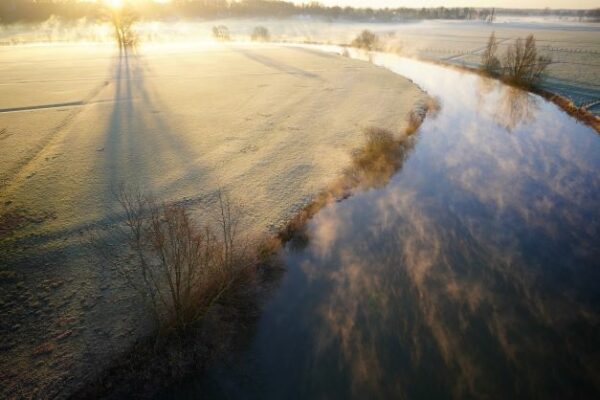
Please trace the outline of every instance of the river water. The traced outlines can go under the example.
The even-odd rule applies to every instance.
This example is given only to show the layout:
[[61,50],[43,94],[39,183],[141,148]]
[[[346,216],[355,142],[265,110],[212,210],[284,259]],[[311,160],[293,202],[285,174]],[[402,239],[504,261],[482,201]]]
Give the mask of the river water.
[[266,306],[247,349],[218,365],[212,371],[169,390],[169,398],[196,398],[200,392],[210,398],[286,399],[399,398],[599,398],[600,383],[600,136],[541,98],[476,75],[387,54],[373,54],[371,61],[409,78],[439,100],[441,108],[437,114],[428,116],[411,144],[401,168],[385,187],[362,191],[345,200],[326,206],[307,225],[308,242],[301,246],[287,246],[282,253],[288,271]]

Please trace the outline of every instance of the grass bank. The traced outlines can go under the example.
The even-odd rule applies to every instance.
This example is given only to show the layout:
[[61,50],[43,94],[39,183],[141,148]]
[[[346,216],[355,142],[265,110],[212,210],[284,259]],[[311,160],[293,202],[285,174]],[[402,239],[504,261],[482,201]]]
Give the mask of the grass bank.
[[239,272],[202,317],[184,330],[173,330],[165,332],[157,329],[148,336],[138,340],[125,352],[115,358],[108,368],[100,371],[70,397],[74,399],[91,398],[146,398],[154,396],[162,389],[183,380],[192,374],[201,374],[212,366],[215,361],[244,348],[252,337],[253,330],[261,311],[261,306],[277,286],[284,270],[279,257],[280,251],[286,243],[308,240],[305,233],[306,222],[327,204],[347,198],[355,191],[367,188],[384,186],[400,167],[415,144],[415,134],[428,112],[434,112],[438,106],[431,101],[410,114],[405,129],[397,133],[374,127],[365,129],[365,145],[353,152],[351,164],[337,180],[319,194],[275,235],[254,244],[254,262]]
[[420,59],[422,61],[427,62],[465,72],[473,73],[486,78],[497,80],[507,85],[538,95],[546,100],[551,102],[556,105],[565,112],[574,118],[590,127],[600,134],[600,117],[599,117],[584,109],[576,106],[572,101],[565,97],[554,93],[545,89],[535,86],[519,85],[504,76],[497,76],[491,75],[478,68],[432,60]]

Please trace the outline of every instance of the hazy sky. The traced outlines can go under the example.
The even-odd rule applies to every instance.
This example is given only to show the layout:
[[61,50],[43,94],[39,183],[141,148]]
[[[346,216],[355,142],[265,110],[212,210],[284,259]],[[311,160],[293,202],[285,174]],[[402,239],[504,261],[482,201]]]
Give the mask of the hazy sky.
[[[417,0],[413,1],[405,0],[319,0],[319,2],[328,5],[334,5],[360,7],[370,7],[374,8],[387,7],[409,7],[413,8],[445,6],[446,7],[491,7],[514,8],[567,8],[571,9],[576,8],[585,8],[587,9],[600,7],[600,0]],[[309,1],[297,0],[296,3],[305,3]]]

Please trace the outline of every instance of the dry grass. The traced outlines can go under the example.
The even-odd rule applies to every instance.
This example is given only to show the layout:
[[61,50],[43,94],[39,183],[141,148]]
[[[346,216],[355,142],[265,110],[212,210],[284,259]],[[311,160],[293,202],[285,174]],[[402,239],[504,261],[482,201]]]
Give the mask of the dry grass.
[[343,175],[326,190],[317,195],[315,199],[297,214],[278,234],[278,243],[286,243],[292,240],[302,242],[306,240],[305,231],[306,222],[311,218],[322,208],[328,204],[351,196],[353,189],[358,188],[380,187],[386,184],[389,180],[399,169],[414,145],[414,134],[422,123],[426,112],[436,113],[439,109],[439,103],[432,99],[425,106],[425,112],[419,112],[415,111],[409,114],[405,130],[400,135],[384,129],[373,127],[365,129],[364,133],[366,137],[365,145],[353,153],[351,166],[345,171]]
[[403,159],[402,152],[404,141],[396,140],[392,132],[379,128],[372,127],[365,130],[366,142],[365,146],[354,153],[352,157],[352,166],[345,174],[359,185],[368,186],[370,187],[383,185],[395,173]]
[[15,235],[18,232],[31,225],[40,224],[47,220],[57,218],[52,212],[40,212],[34,213],[28,210],[21,208],[7,208],[4,210],[0,211],[0,251],[4,241],[9,239]]

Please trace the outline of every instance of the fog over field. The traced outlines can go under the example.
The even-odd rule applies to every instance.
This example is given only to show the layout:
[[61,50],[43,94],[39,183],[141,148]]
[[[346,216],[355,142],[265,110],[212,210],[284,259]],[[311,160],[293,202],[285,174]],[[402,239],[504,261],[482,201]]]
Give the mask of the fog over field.
[[[40,18],[20,19],[17,7],[0,6],[0,125],[0,398],[378,398],[496,398],[557,396],[577,399],[600,394],[600,299],[597,291],[600,219],[596,203],[600,193],[600,26],[593,11],[514,12],[469,7],[390,11],[265,4],[306,14],[252,17],[230,16],[266,2],[202,2],[213,13],[206,17],[167,15],[151,19],[151,12],[195,3],[154,2],[140,18],[119,0],[105,0],[102,17],[45,17],[45,8],[59,3],[20,2],[43,10]],[[509,55],[530,49],[534,67],[547,62],[538,74],[510,75]],[[482,61],[493,47],[494,70]]]
[[[403,55],[469,66],[478,66],[489,35],[494,31],[499,41],[499,52],[503,53],[508,45],[518,37],[523,38],[530,34],[534,35],[541,53],[550,57],[553,61],[547,72],[548,78],[543,86],[549,90],[568,98],[579,107],[593,104],[590,111],[599,115],[600,111],[600,29],[599,23],[584,23],[550,17],[499,16],[494,24],[477,21],[422,21],[399,23],[364,23],[337,21],[329,22],[315,18],[271,19],[231,19],[191,22],[143,22],[137,25],[136,29],[143,43],[200,42],[212,40],[211,28],[216,25],[227,25],[233,40],[248,41],[253,29],[258,25],[268,27],[273,41],[310,42],[333,44],[348,44],[361,30],[368,29],[379,34],[384,48]],[[11,43],[61,42],[66,41],[112,41],[112,30],[108,24],[87,23],[83,20],[67,23],[52,19],[34,27],[17,25],[0,28],[0,42]]]

